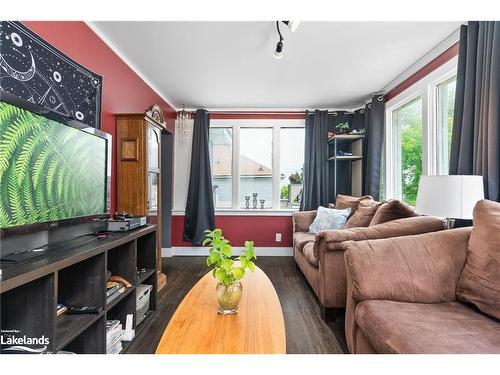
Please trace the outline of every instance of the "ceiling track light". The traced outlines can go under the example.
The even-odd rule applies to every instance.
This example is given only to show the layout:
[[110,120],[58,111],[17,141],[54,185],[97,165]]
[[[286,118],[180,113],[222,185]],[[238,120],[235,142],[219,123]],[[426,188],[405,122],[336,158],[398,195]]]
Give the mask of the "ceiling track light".
[[287,25],[291,32],[295,32],[297,29],[299,25],[299,21],[276,21],[276,26],[279,37],[279,40],[273,53],[273,57],[276,59],[281,59],[283,56],[283,43],[284,39],[281,33],[280,26],[280,22],[281,22],[286,25]]
[[283,43],[284,39],[282,36],[279,25],[279,21],[276,21],[276,25],[278,34],[279,36],[279,40],[277,44],[274,52],[273,55],[275,59],[281,59],[283,56],[283,52],[282,54],[283,48]]

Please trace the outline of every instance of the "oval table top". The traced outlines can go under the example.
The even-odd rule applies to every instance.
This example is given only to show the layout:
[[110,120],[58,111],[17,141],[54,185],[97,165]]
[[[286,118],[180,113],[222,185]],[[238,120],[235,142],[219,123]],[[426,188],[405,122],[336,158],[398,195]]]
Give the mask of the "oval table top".
[[217,313],[218,305],[216,294],[217,280],[212,276],[212,272],[207,273],[187,294],[176,310],[164,332],[156,351],[157,354],[286,354],[286,344],[285,327],[281,306],[275,290],[267,275],[257,267],[254,274],[248,271],[242,280],[243,290],[238,313],[231,315],[221,315]]

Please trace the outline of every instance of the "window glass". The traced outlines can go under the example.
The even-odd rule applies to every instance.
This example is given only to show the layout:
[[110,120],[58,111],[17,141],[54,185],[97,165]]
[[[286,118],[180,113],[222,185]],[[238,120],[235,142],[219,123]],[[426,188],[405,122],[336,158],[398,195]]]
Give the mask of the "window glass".
[[438,175],[444,175],[448,174],[453,124],[456,81],[456,76],[455,76],[437,86],[437,111],[436,134],[436,171]]
[[304,169],[304,156],[305,134],[304,128],[280,128],[280,208],[284,209],[295,208],[299,208],[302,195],[302,189]]
[[396,196],[401,197],[404,202],[415,206],[419,179],[422,173],[422,98],[418,97],[403,105],[392,112],[393,140],[392,151],[394,163],[395,183],[394,187]]
[[273,188],[272,183],[272,138],[273,132],[272,128],[240,128],[240,195],[239,200],[241,208],[247,208],[247,201],[250,208],[258,207],[272,208],[272,192]]
[[209,139],[209,148],[211,165],[212,179],[212,185],[215,208],[232,208],[232,128],[210,128]]

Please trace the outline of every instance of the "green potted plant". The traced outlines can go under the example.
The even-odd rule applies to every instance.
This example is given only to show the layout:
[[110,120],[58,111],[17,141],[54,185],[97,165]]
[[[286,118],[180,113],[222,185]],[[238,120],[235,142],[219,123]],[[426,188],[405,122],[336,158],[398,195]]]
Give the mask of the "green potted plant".
[[216,292],[219,305],[218,312],[223,315],[230,314],[235,314],[238,310],[238,306],[242,293],[242,285],[240,281],[244,276],[247,268],[253,273],[256,267],[254,261],[256,259],[253,241],[246,241],[241,257],[233,257],[232,247],[227,239],[223,238],[221,229],[214,229],[213,231],[205,230],[205,239],[202,246],[209,245],[209,255],[206,261],[207,266],[213,267],[212,274],[218,281],[216,288]]
[[338,123],[340,124],[336,125],[336,129],[338,129],[339,133],[342,134],[349,133],[350,129],[350,126],[348,122],[343,122],[345,123]]

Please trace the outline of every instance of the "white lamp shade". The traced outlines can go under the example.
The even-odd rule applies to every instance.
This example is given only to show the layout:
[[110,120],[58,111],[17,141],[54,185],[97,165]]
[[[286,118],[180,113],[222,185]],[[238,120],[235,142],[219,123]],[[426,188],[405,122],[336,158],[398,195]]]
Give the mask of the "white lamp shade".
[[440,176],[421,176],[417,195],[416,212],[420,214],[449,218],[472,219],[473,208],[478,201],[484,199],[483,177],[470,175],[444,175]]

